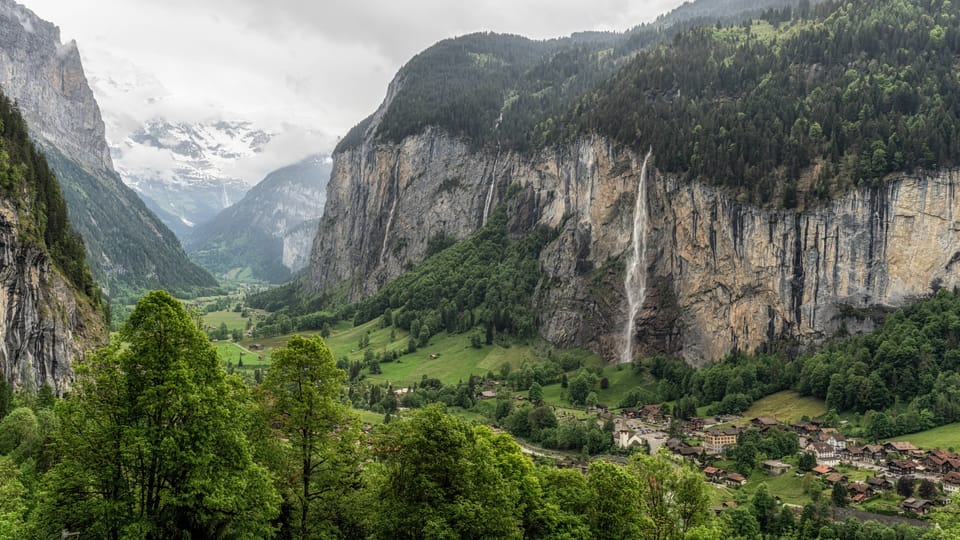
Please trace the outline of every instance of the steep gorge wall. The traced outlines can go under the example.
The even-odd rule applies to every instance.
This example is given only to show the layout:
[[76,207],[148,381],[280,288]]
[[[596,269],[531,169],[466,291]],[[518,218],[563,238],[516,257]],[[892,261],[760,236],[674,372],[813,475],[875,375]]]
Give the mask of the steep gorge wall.
[[15,212],[4,204],[0,204],[0,374],[17,388],[38,389],[45,384],[50,385],[58,395],[69,389],[73,379],[72,364],[88,350],[103,344],[106,331],[100,314],[86,300],[82,300],[55,269],[49,257],[44,251],[25,242],[19,237]]
[[[833,334],[842,323],[852,331],[869,326],[870,321],[844,317],[857,309],[896,306],[931,291],[931,284],[960,285],[960,222],[954,222],[958,174],[947,171],[923,176],[902,176],[805,212],[763,209],[742,204],[716,188],[655,173],[649,182],[648,295],[636,323],[637,353],[667,352],[681,355],[698,366],[735,348],[751,350],[772,339],[789,338],[808,344]],[[561,346],[587,345],[612,360],[618,354],[625,317],[623,281],[624,253],[629,244],[641,157],[597,137],[533,156],[472,150],[466,144],[433,129],[395,145],[375,143],[370,136],[362,146],[335,155],[327,206],[313,249],[308,282],[316,292],[347,284],[351,300],[362,299],[422,260],[429,238],[441,232],[463,238],[480,228],[485,211],[500,202],[511,183],[522,187],[510,202],[511,232],[523,233],[540,224],[560,229],[559,237],[541,252],[542,281],[535,298],[543,337]]]

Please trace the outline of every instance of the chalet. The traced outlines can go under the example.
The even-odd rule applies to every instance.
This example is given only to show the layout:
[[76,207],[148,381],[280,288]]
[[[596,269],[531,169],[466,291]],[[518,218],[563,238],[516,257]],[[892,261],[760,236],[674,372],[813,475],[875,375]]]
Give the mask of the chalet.
[[912,443],[904,441],[891,441],[884,444],[884,448],[887,453],[899,453],[905,455],[910,455],[913,451],[918,450]]
[[762,432],[767,430],[771,428],[775,428],[780,427],[781,423],[774,418],[770,417],[759,417],[751,419],[750,423],[752,427],[756,428]]
[[644,405],[638,412],[640,418],[651,423],[662,423],[665,419],[665,415],[663,414],[662,405]]
[[887,469],[891,474],[900,475],[908,475],[917,472],[919,465],[918,463],[911,459],[898,460],[894,459],[892,460],[888,460],[886,464]]
[[698,417],[694,417],[689,419],[685,422],[685,429],[695,432],[703,430],[705,426],[705,419]]
[[834,468],[828,465],[822,464],[811,469],[811,472],[819,476],[824,476],[836,472]]
[[935,456],[945,460],[960,458],[957,454],[948,450],[938,449],[932,449],[927,453],[931,456]]
[[260,351],[264,349],[264,347],[260,344],[251,344],[248,348],[252,351]]
[[708,451],[715,453],[721,453],[727,447],[731,447],[736,445],[740,430],[736,428],[718,428],[709,431],[705,434],[704,444]]
[[839,450],[839,457],[841,461],[850,462],[863,462],[864,460],[865,452],[863,447],[851,446]]
[[704,468],[703,472],[707,480],[713,482],[722,482],[726,474],[724,470],[715,467],[709,466]]
[[960,472],[952,471],[943,476],[942,483],[943,491],[947,493],[954,493],[960,490]]
[[838,483],[844,484],[848,482],[849,478],[847,476],[837,472],[828,474],[823,478],[828,484],[832,486]]
[[762,463],[764,468],[771,476],[778,476],[782,474],[791,470],[792,466],[781,461],[777,460],[767,460]]
[[485,390],[480,393],[479,397],[483,400],[488,399],[492,399],[497,397],[497,393],[495,391],[491,390]]
[[930,454],[922,460],[920,463],[926,471],[937,474],[945,474],[951,470],[947,459],[934,454]]
[[599,403],[595,405],[595,408],[598,412],[603,413],[608,413],[609,411],[609,406],[605,404]]
[[836,451],[834,447],[824,442],[811,442],[803,449],[806,451],[815,454],[818,463],[825,462],[835,462],[837,459]]
[[801,436],[808,437],[813,434],[819,431],[819,426],[815,424],[808,422],[800,422],[792,426],[794,430],[797,434]]
[[952,471],[960,471],[960,458],[947,458],[947,467]]
[[684,458],[690,460],[694,460],[698,458],[702,455],[704,451],[703,447],[694,447],[685,445],[677,450],[676,453],[677,453]]
[[924,499],[911,497],[906,499],[901,503],[901,507],[907,512],[920,515],[926,515],[934,504],[932,502]]
[[726,484],[730,487],[734,487],[746,485],[747,479],[743,476],[737,473],[729,473],[726,477]]
[[873,487],[875,491],[884,491],[892,489],[894,486],[893,482],[885,476],[874,476],[866,479],[866,483],[872,487]]
[[[864,482],[854,482],[847,485],[848,490],[855,503],[856,502],[860,502],[875,495],[876,491],[874,487]],[[856,499],[860,496],[859,500]]]
[[864,453],[864,459],[876,462],[883,459],[886,454],[884,447],[880,445],[866,445],[863,447]]

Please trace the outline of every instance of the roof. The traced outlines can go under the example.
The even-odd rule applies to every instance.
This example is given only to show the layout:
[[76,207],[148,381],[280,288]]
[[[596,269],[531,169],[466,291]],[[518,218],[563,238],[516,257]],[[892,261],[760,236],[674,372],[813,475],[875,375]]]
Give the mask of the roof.
[[865,493],[873,487],[863,482],[853,482],[847,485],[849,491],[855,493]]
[[812,469],[811,468],[812,472],[819,474],[829,474],[833,469],[833,468],[827,465],[818,465]]
[[835,452],[833,446],[823,442],[813,442],[808,445],[807,449],[813,447],[814,451],[819,454],[829,454]]
[[780,424],[780,422],[774,418],[770,417],[758,417],[751,420],[752,423],[757,423],[768,426],[775,426]]
[[960,485],[960,472],[955,471],[951,471],[944,475],[943,480],[945,482],[956,485]]
[[724,472],[722,470],[711,466],[707,466],[709,467],[704,468],[703,472],[707,475],[713,475]]
[[864,451],[869,452],[874,454],[879,453],[883,451],[883,446],[879,445],[866,445],[863,447]]
[[902,503],[903,508],[912,508],[917,509],[922,508],[926,506],[932,505],[932,502],[924,499],[910,497],[912,498],[905,499]]
[[727,479],[732,481],[739,482],[745,482],[746,478],[743,476],[737,473],[730,473],[727,475]]
[[905,452],[913,451],[918,449],[911,443],[906,441],[888,441],[885,446],[891,446],[898,451]]
[[839,473],[834,472],[826,476],[825,479],[829,484],[835,484],[839,482],[843,482],[846,478],[846,476]]
[[789,469],[793,466],[778,460],[767,460],[763,462],[764,466],[771,468],[785,468]]
[[890,482],[890,480],[884,476],[880,476],[878,477],[871,477],[866,479],[866,483],[872,485],[877,486],[881,486],[885,484]]

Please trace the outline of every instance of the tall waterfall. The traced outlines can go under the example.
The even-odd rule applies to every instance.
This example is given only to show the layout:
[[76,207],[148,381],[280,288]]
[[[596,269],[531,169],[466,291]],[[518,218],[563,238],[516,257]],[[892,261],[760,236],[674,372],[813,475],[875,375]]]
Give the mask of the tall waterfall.
[[623,343],[620,363],[628,363],[633,360],[635,322],[637,313],[644,303],[646,292],[647,266],[646,250],[647,244],[647,224],[648,220],[646,187],[648,162],[652,153],[652,148],[646,156],[643,162],[637,192],[633,219],[632,242],[632,251],[629,257],[624,280],[624,284],[627,298],[627,320],[624,330]]

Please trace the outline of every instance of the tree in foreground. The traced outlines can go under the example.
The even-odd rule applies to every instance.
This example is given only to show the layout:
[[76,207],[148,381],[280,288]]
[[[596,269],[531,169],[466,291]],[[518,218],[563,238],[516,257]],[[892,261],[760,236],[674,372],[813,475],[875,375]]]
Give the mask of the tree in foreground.
[[250,393],[241,380],[225,375],[215,351],[180,302],[161,290],[147,294],[138,304],[120,333],[120,338],[78,366],[74,393],[57,407],[61,422],[60,461],[45,478],[36,525],[38,536],[57,536],[62,529],[79,532],[85,537],[111,538],[257,538],[271,535],[270,521],[278,514],[279,499],[266,469],[253,461],[251,445],[244,433],[249,424]]
[[346,421],[346,408],[340,401],[340,390],[347,373],[336,367],[332,352],[319,337],[310,339],[293,335],[285,347],[274,352],[264,384],[266,406],[273,424],[289,444],[284,445],[286,473],[281,476],[292,479],[286,487],[294,510],[290,523],[283,523],[303,539],[321,536],[357,536],[356,505],[349,504],[360,488],[359,430],[355,423]]
[[415,414],[411,419],[391,423],[384,427],[374,442],[376,466],[371,465],[367,473],[374,478],[376,507],[371,532],[375,538],[520,538],[539,528],[540,491],[533,470],[533,465],[509,435],[493,433],[489,428],[470,425],[445,413],[441,407],[433,405]]

